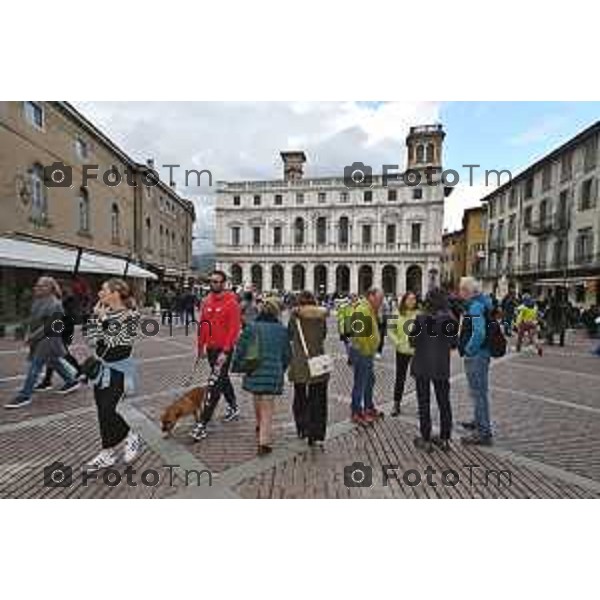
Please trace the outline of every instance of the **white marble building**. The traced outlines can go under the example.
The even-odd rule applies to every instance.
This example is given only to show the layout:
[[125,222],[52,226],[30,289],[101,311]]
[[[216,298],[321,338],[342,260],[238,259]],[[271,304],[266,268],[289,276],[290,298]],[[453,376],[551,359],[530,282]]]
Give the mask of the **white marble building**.
[[[412,127],[406,141],[409,172],[422,174],[421,185],[409,185],[404,181],[389,181],[385,186],[381,175],[373,175],[371,186],[347,187],[341,172],[340,177],[303,178],[304,151],[281,152],[284,169],[283,180],[220,182],[216,202],[216,266],[229,274],[236,285],[253,282],[259,290],[277,290],[296,291],[308,289],[318,294],[349,291],[362,293],[372,286],[380,287],[388,294],[400,294],[408,289],[421,293],[439,281],[444,199],[449,190],[440,183],[427,185],[425,167],[441,167],[443,132],[441,125]],[[437,175],[429,175],[429,181],[440,181],[439,170]],[[381,166],[373,166],[373,172],[381,172]]]

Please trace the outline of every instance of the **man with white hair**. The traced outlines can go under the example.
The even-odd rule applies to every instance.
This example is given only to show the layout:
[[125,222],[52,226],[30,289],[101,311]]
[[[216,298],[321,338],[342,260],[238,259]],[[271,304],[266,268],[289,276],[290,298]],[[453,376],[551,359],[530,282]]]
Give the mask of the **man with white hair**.
[[460,439],[463,444],[483,445],[488,446],[492,443],[488,390],[488,379],[490,360],[490,350],[487,343],[486,315],[493,309],[491,299],[480,291],[479,282],[471,277],[463,277],[460,281],[460,295],[466,302],[466,309],[462,323],[459,341],[459,351],[464,360],[465,371],[474,409],[474,421],[463,423],[465,429],[470,429],[474,432]]

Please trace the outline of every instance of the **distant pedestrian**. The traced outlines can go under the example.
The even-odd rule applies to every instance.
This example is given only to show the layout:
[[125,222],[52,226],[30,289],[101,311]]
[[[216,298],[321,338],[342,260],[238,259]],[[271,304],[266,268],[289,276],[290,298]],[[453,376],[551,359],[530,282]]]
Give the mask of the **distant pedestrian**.
[[128,284],[123,280],[114,278],[105,282],[99,292],[99,299],[94,309],[93,317],[88,330],[87,342],[94,351],[95,356],[85,362],[82,368],[93,387],[98,417],[102,447],[102,451],[87,464],[88,471],[111,467],[121,458],[127,464],[131,463],[141,451],[142,443],[140,436],[131,429],[125,420],[117,410],[118,405],[125,395],[134,391],[136,375],[134,362],[132,358],[133,345],[136,338],[139,319],[135,300]]
[[258,316],[259,310],[252,291],[249,290],[242,293],[240,306],[241,308],[241,316],[242,326],[253,322],[256,318]]
[[503,299],[501,304],[504,329],[505,336],[512,336],[512,332],[513,324],[518,303],[514,290],[510,290],[507,295]]
[[297,308],[293,310],[288,323],[288,331],[291,342],[292,357],[287,377],[294,385],[293,413],[298,437],[307,439],[309,445],[325,441],[327,421],[327,391],[329,379],[329,373],[311,377],[307,359],[325,354],[324,343],[327,333],[326,308],[316,306],[315,298],[311,292],[305,291],[299,295]]
[[412,292],[407,292],[402,297],[399,303],[398,311],[395,317],[395,326],[390,329],[389,336],[394,344],[396,350],[394,400],[391,416],[398,416],[401,411],[401,405],[408,368],[414,353],[414,349],[410,342],[408,333],[411,327],[414,326],[418,312],[417,307],[417,296]]
[[[263,302],[261,311],[254,322],[247,325],[242,332],[232,362],[232,371],[237,372],[245,372],[242,383],[243,389],[253,394],[256,420],[257,454],[262,455],[271,453],[273,440],[272,427],[275,397],[283,394],[284,382],[284,375],[290,360],[290,347],[287,329],[282,325],[279,319],[281,309],[279,301],[273,297],[268,297]],[[254,367],[249,371],[246,365],[251,353],[256,353]]]
[[[430,452],[434,444],[444,451],[449,451],[452,428],[452,412],[450,402],[450,351],[457,346],[458,323],[449,309],[447,297],[444,292],[434,289],[427,293],[423,314],[417,315],[415,336],[411,337],[415,350],[410,372],[415,379],[419,417],[420,436],[415,438],[414,443],[417,448]],[[432,427],[430,407],[431,386],[433,386],[440,415],[440,437],[432,436]]]
[[536,348],[539,356],[542,356],[542,347],[538,337],[539,319],[538,310],[532,297],[528,294],[524,294],[522,303],[517,309],[516,328],[517,326],[517,338],[516,351],[520,352],[522,348],[523,342],[526,338],[531,348],[532,347]]
[[462,321],[459,339],[459,351],[464,360],[465,372],[473,405],[474,415],[474,421],[463,422],[463,427],[475,433],[463,437],[460,441],[466,444],[485,445],[491,445],[492,441],[489,401],[489,370],[491,353],[486,343],[487,336],[486,317],[494,308],[491,299],[481,292],[478,281],[471,277],[462,277],[460,283],[460,292],[462,297],[466,302],[466,310]]

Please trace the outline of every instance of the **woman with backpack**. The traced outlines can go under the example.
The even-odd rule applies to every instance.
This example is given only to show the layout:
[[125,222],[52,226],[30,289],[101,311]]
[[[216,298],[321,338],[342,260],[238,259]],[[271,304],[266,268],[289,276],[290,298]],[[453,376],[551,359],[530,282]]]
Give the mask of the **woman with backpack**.
[[279,301],[272,296],[263,301],[260,312],[254,322],[248,323],[241,333],[232,361],[232,372],[244,373],[242,384],[243,389],[253,394],[256,420],[257,452],[259,456],[272,452],[272,426],[275,396],[282,395],[284,386],[284,375],[290,360],[290,349],[287,329],[281,323],[279,319],[281,311]]
[[288,325],[288,331],[291,344],[292,356],[288,374],[288,378],[294,385],[293,411],[298,437],[307,439],[309,445],[320,444],[325,440],[327,420],[327,391],[329,379],[329,373],[311,377],[308,358],[324,355],[324,343],[327,332],[326,316],[328,309],[317,306],[314,296],[310,291],[303,291],[298,298],[298,307],[293,309]]

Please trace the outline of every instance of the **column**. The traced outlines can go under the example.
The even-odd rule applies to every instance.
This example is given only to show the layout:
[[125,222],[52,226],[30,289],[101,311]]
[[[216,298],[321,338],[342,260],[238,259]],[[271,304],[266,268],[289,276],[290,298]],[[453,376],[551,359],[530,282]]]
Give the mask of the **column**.
[[284,274],[284,291],[291,291],[292,285],[292,275],[291,271],[292,267],[291,263],[287,262],[282,263]]
[[350,265],[350,293],[358,293],[359,288],[358,281],[358,276],[359,264],[354,260]]
[[382,288],[382,266],[380,262],[376,261],[373,267],[374,271],[373,276],[373,286],[381,290]]
[[331,294],[336,291],[336,281],[335,272],[336,264],[333,262],[327,262],[326,265],[328,270],[327,273],[327,293]]

